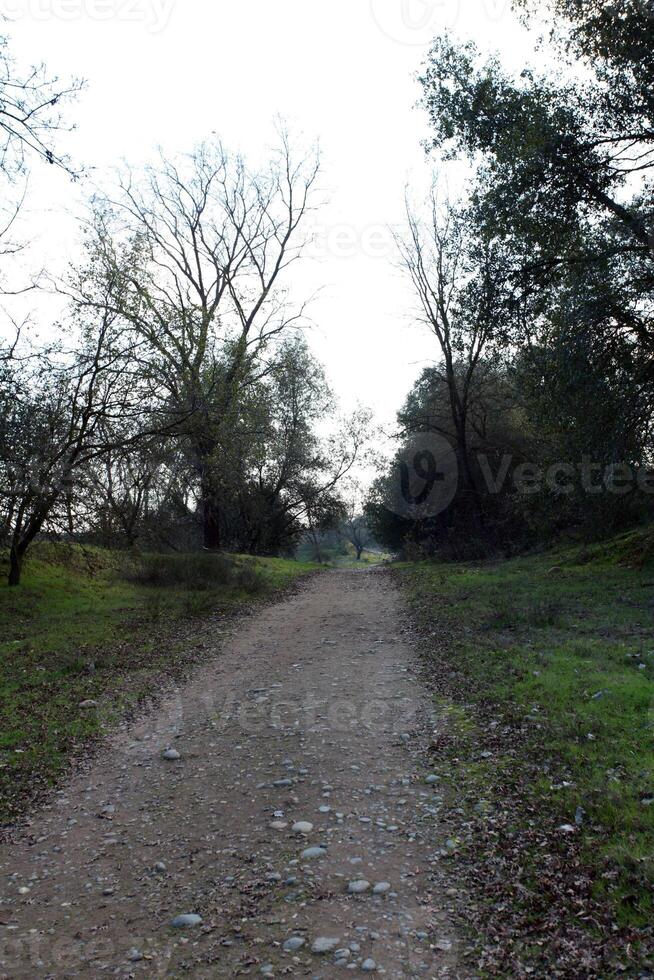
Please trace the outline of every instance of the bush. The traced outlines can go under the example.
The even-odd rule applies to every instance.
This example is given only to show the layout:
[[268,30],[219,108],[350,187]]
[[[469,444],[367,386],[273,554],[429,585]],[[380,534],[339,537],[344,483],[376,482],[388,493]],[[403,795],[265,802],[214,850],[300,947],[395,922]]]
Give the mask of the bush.
[[146,554],[137,559],[125,573],[127,580],[137,584],[162,588],[179,588],[191,591],[207,591],[219,588],[241,589],[249,593],[261,592],[265,586],[262,574],[250,563],[242,563],[230,556],[206,552],[187,554]]

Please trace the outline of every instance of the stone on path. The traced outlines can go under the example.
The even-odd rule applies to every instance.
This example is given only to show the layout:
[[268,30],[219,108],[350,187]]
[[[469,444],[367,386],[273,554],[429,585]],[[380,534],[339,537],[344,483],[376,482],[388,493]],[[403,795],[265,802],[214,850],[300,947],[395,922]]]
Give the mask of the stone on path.
[[316,954],[326,954],[336,949],[340,941],[340,938],[318,937],[311,946],[311,951]]
[[326,849],[318,846],[313,846],[315,847],[310,847],[302,851],[302,857],[306,859],[320,858],[326,855]]
[[182,914],[175,917],[170,924],[173,928],[188,928],[202,924],[202,917],[196,914]]
[[163,758],[168,761],[172,761],[179,760],[181,757],[180,753],[174,748],[168,747],[163,753]]
[[370,883],[366,880],[362,879],[357,879],[359,880],[350,881],[348,885],[348,892],[352,894],[360,894],[365,892],[371,887]]
[[299,821],[294,823],[292,827],[292,832],[303,834],[307,834],[311,832],[313,828],[313,823],[306,821]]
[[305,943],[305,939],[300,936],[292,936],[287,939],[283,944],[283,949],[288,952],[293,952],[299,950]]

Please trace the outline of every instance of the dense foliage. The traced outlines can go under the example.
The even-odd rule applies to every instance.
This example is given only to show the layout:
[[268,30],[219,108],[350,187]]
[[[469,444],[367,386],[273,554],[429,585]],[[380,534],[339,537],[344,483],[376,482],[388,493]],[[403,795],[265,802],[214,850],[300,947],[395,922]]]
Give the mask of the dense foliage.
[[[409,232],[401,251],[426,321],[436,336],[436,367],[423,373],[399,417],[401,438],[432,432],[445,435],[457,451],[460,486],[450,505],[425,521],[396,514],[397,461],[376,484],[368,506],[378,532],[393,548],[412,541],[427,550],[482,553],[507,549],[569,529],[594,536],[652,515],[652,422],[654,330],[654,249],[652,199],[654,162],[652,5],[629,0],[614,5],[554,0],[548,42],[563,70],[541,75],[527,68],[513,78],[495,58],[483,59],[473,45],[437,37],[421,74],[423,102],[431,127],[429,150],[444,159],[466,158],[474,173],[467,201],[454,207],[455,221],[429,203],[430,220],[422,223],[409,213]],[[500,485],[487,479],[487,473],[504,474]],[[479,305],[479,296],[492,297],[492,304]]]

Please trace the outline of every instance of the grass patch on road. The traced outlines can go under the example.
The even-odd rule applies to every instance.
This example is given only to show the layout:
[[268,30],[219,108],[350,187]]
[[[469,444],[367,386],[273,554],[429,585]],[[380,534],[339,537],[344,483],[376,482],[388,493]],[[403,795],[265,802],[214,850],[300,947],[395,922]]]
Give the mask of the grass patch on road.
[[[497,903],[503,890],[520,909],[524,956],[539,958],[538,936],[545,937],[557,914],[585,924],[598,949],[612,932],[632,945],[630,955],[651,954],[654,869],[654,568],[646,534],[624,535],[609,544],[489,564],[414,564],[398,569],[442,695],[463,706],[467,729],[435,746],[444,769],[452,774],[456,799],[467,798],[471,813],[470,857],[497,862],[495,872],[484,879]],[[536,950],[527,954],[526,934]]]
[[[94,548],[43,543],[35,549],[24,570],[23,583],[17,589],[6,586],[5,565],[0,562],[0,822],[5,826],[19,818],[30,798],[52,785],[69,763],[71,756],[163,685],[166,679],[178,677],[207,651],[222,621],[260,600],[274,596],[317,566],[281,559],[176,555],[134,557]],[[83,701],[97,701],[98,708],[79,708]],[[206,619],[211,624],[206,637],[201,626]]]

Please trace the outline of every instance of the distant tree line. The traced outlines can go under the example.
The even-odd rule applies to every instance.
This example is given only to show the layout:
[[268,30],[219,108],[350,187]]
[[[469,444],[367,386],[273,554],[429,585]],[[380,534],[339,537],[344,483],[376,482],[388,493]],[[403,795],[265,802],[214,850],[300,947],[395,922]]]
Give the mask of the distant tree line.
[[[522,13],[550,17],[548,38],[566,75],[540,76],[527,68],[515,79],[493,58],[484,60],[472,44],[456,44],[447,36],[435,40],[421,75],[422,101],[432,129],[428,148],[442,159],[466,159],[474,174],[465,201],[447,202],[436,188],[423,213],[408,205],[407,235],[397,238],[400,255],[416,297],[420,318],[435,335],[434,365],[423,371],[398,417],[401,449],[373,486],[366,508],[375,535],[392,549],[467,556],[510,551],[567,532],[595,537],[653,516],[654,491],[652,422],[654,403],[654,52],[651,4],[628,0],[615,4],[552,0],[547,10],[523,0]],[[430,434],[444,438],[455,454],[458,488],[446,506],[408,506],[401,498],[402,471],[414,445]],[[413,458],[424,463],[422,448]]]

